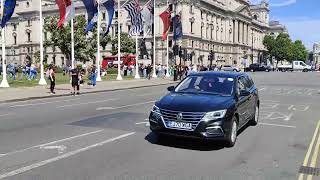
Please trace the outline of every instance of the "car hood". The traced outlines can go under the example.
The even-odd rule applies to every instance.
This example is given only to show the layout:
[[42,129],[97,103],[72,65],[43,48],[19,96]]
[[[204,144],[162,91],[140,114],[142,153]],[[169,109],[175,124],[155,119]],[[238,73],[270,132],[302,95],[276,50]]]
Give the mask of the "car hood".
[[228,109],[232,104],[234,100],[232,96],[223,96],[213,95],[199,94],[177,93],[170,93],[162,98],[161,100],[156,103],[156,107],[157,106],[161,109],[165,109],[169,110],[185,112],[206,112],[219,110]]

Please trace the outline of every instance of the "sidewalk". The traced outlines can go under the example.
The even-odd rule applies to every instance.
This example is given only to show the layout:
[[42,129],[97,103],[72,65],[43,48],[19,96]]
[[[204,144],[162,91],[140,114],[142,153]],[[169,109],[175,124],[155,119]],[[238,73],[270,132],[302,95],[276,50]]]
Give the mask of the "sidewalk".
[[[65,84],[61,85],[56,85],[56,95],[50,95],[49,85],[45,86],[28,87],[22,88],[0,88],[0,103],[20,101],[35,99],[41,99],[53,97],[65,96],[69,96],[71,91],[71,84]],[[86,94],[100,92],[120,90],[127,89],[147,87],[154,86],[167,85],[174,84],[173,80],[163,79],[155,79],[149,80],[142,79],[138,80],[134,80],[112,81],[108,81],[98,82],[97,86],[93,88],[87,85],[80,87],[82,94]]]

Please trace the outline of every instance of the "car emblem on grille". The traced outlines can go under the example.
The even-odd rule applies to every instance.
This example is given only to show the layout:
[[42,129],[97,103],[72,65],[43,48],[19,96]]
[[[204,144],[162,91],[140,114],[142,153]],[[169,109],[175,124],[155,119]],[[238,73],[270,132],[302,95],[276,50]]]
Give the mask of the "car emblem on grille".
[[177,116],[177,120],[180,121],[184,118],[183,117],[182,113],[178,113]]

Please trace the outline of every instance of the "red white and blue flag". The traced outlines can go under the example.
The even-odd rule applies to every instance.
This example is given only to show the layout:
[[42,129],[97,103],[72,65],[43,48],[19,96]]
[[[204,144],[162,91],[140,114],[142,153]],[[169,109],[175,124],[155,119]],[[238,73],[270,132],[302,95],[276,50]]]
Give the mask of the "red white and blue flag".
[[68,23],[70,20],[74,18],[75,14],[75,10],[74,3],[73,4],[72,0],[56,0],[56,2],[59,8],[60,16],[60,20],[58,22],[58,28],[60,28],[64,25]]

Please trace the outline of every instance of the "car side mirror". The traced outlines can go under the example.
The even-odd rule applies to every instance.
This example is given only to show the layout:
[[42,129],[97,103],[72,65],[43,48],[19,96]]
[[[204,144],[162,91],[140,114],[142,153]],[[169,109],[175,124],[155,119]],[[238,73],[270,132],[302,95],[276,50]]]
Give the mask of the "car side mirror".
[[249,96],[250,94],[250,92],[246,90],[241,90],[240,93],[241,98],[242,97]]
[[173,86],[171,86],[166,89],[170,92],[174,91],[175,87]]

